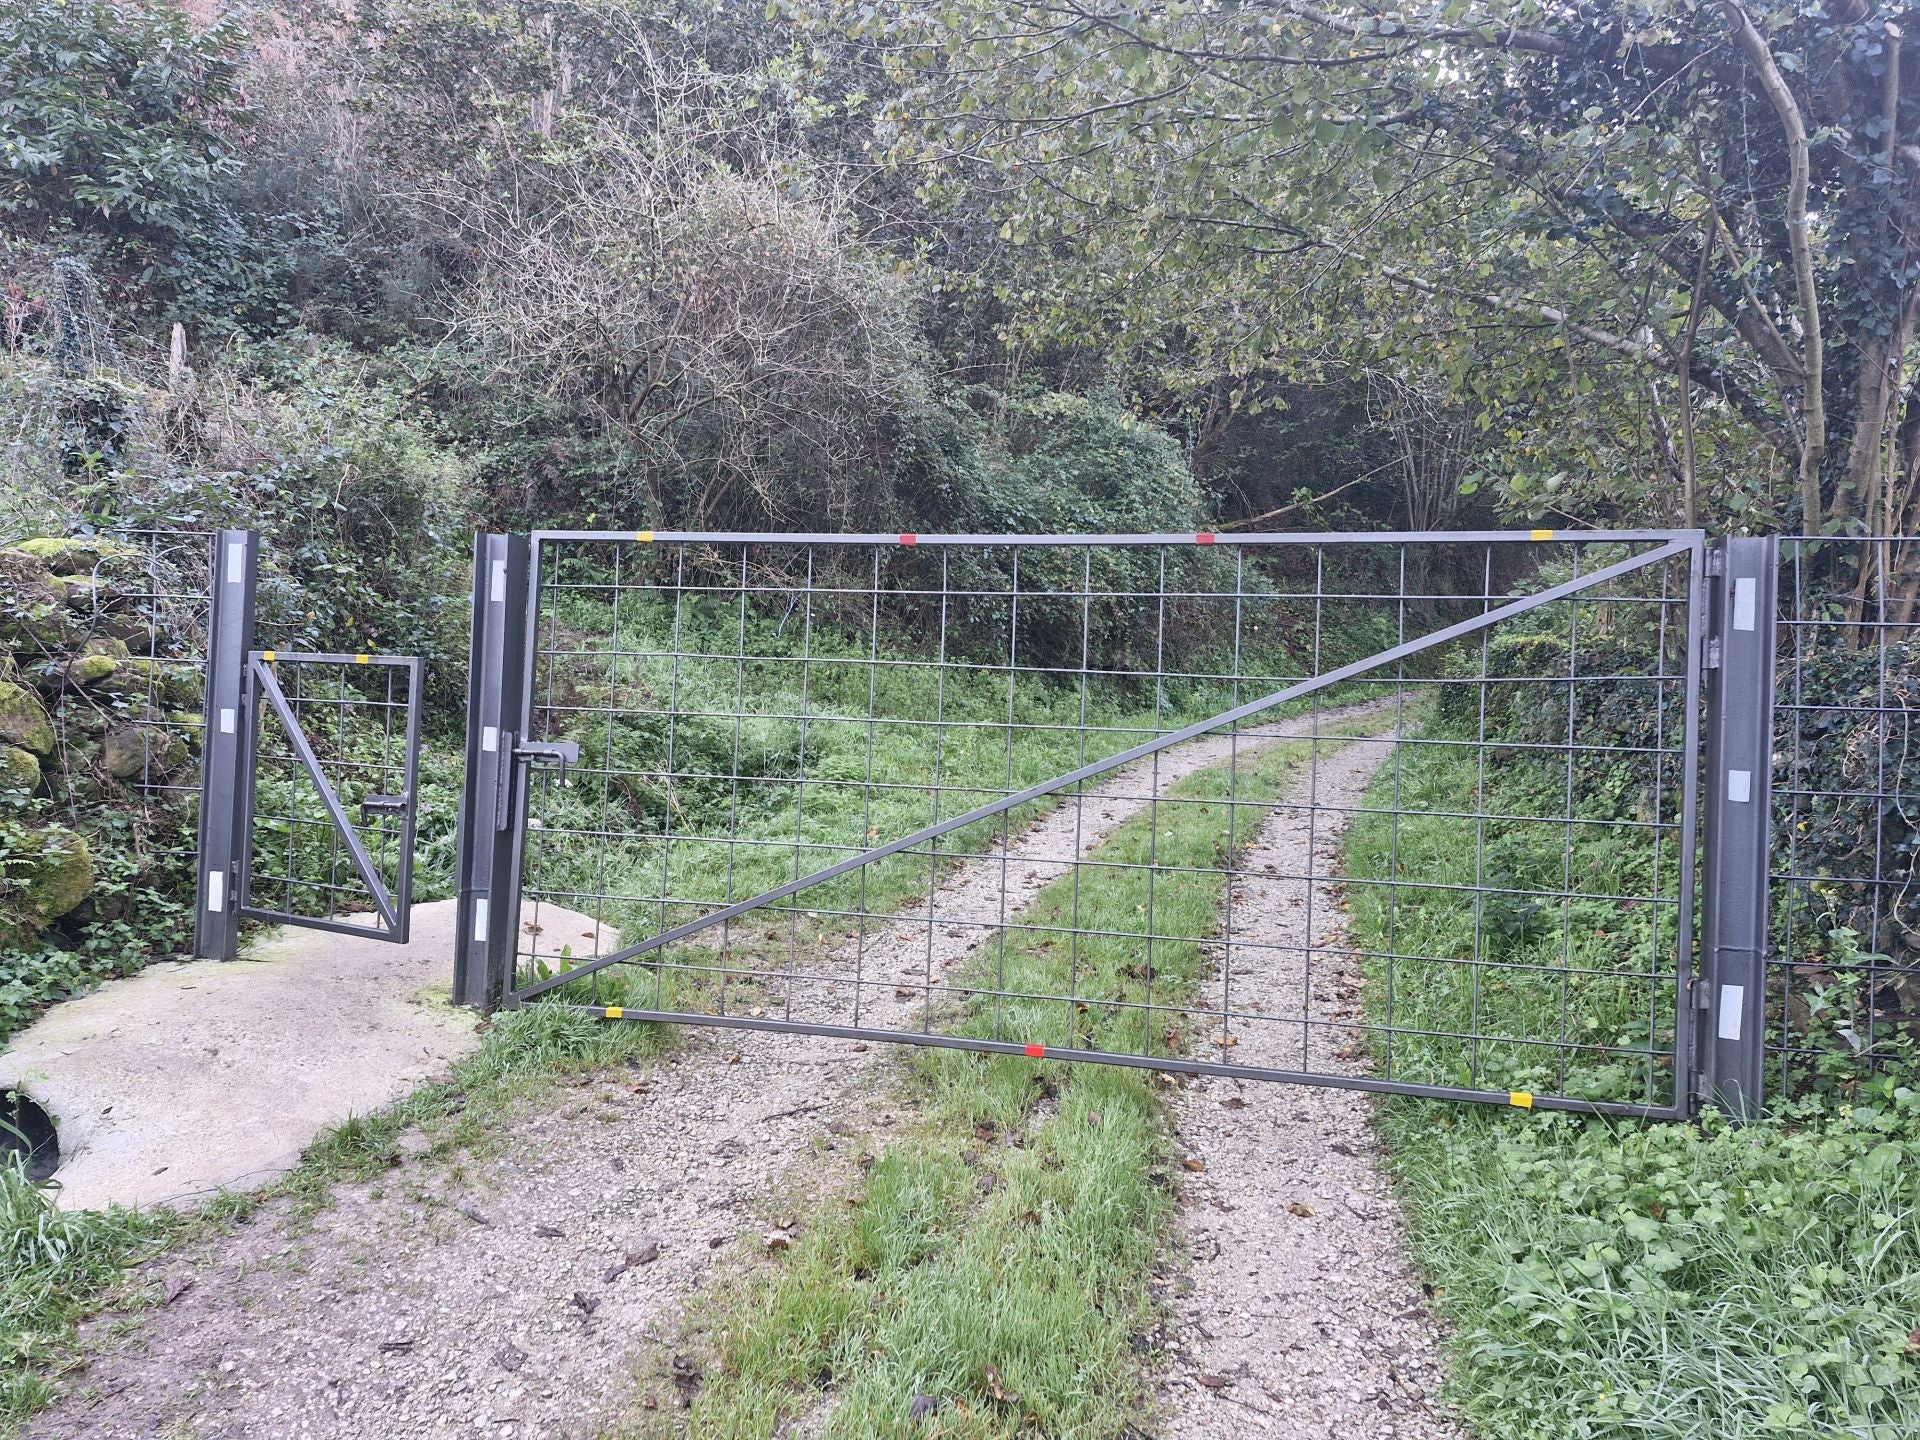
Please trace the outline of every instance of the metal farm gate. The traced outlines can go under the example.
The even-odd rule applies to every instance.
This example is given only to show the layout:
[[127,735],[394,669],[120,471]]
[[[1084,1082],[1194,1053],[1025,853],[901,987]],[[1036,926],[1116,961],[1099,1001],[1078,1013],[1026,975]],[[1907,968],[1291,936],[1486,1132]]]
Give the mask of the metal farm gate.
[[[455,1000],[483,1007],[565,1003],[607,1017],[825,1035],[1537,1107],[1673,1118],[1709,1099],[1741,1114],[1759,1097],[1773,567],[1771,541],[1707,541],[1698,531],[1032,536],[801,535],[549,531],[477,537],[458,886]],[[253,538],[226,531],[229,597],[215,585],[202,880],[203,953],[220,953],[249,915],[405,939],[423,673],[416,659],[253,651],[246,608]]]

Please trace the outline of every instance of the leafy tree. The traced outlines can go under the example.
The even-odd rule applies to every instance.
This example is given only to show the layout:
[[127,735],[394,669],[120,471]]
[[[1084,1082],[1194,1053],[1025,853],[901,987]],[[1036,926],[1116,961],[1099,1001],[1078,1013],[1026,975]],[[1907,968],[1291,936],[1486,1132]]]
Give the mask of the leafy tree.
[[0,206],[20,235],[47,241],[75,235],[97,238],[113,252],[135,261],[150,261],[178,245],[198,245],[208,230],[232,227],[219,195],[221,182],[241,169],[235,132],[246,116],[240,89],[243,30],[228,20],[203,30],[170,4],[127,6],[104,0],[18,0],[0,8]]
[[[1436,0],[1407,4],[1286,0],[1137,4],[1113,0],[937,0],[877,16],[875,7],[832,6],[832,23],[857,26],[903,92],[890,135],[903,159],[946,161],[936,188],[994,191],[1009,236],[1048,258],[1055,281],[1028,313],[1037,333],[1090,333],[1119,346],[1188,326],[1222,369],[1252,370],[1278,354],[1431,366],[1523,452],[1577,463],[1636,453],[1668,468],[1683,518],[1740,518],[1768,457],[1792,479],[1776,520],[1796,527],[1906,533],[1916,528],[1920,408],[1910,405],[1920,217],[1920,65],[1900,61],[1915,16],[1894,0],[1714,0]],[[1899,555],[1899,592],[1909,611],[1920,582],[1920,555]]]

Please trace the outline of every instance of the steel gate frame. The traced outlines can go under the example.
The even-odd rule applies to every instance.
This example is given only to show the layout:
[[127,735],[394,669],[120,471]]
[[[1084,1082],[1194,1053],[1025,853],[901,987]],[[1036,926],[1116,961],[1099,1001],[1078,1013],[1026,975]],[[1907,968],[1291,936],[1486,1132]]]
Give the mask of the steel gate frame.
[[[849,534],[557,529],[477,538],[468,775],[461,841],[457,998],[472,1005],[515,1007],[869,865],[1274,709],[1678,557],[1687,560],[1685,667],[1685,756],[1700,755],[1702,689],[1719,670],[1727,647],[1708,643],[1709,596],[1718,597],[1728,547],[1696,530],[1196,533],[1124,535]],[[1528,544],[1545,541],[1644,546],[1638,554],[1497,606],[1487,596],[1482,614],[1434,630],[912,832],[547,977],[516,987],[513,976],[532,767],[570,763],[569,747],[526,742],[533,718],[542,556],[552,544],[576,542],[785,547],[1317,547]],[[1752,1008],[1760,990],[1717,978],[1739,948],[1721,926],[1701,952],[1713,983],[1696,983],[1693,965],[1695,866],[1679,867],[1674,953],[1673,1098],[1669,1104],[1628,1104],[1169,1057],[776,1018],[611,1006],[584,1007],[612,1018],[684,1023],[1126,1065],[1179,1074],[1209,1074],[1549,1109],[1673,1119],[1692,1112],[1704,1096],[1744,1109],[1747,1086],[1723,1078],[1742,1039],[1757,1027],[1718,1022],[1713,1043],[1701,1046],[1695,1019],[1713,1003]],[[1681,813],[1676,822],[1682,854],[1695,854],[1700,795],[1694,763],[1681,775]],[[1712,829],[1730,832],[1728,794],[1713,786],[1705,793]],[[1764,824],[1764,796],[1737,809]],[[1719,751],[1733,743],[1726,724],[1712,731]],[[1710,878],[1710,897],[1730,888]],[[1757,907],[1764,926],[1764,887]],[[1725,870],[1727,845],[1716,852]]]

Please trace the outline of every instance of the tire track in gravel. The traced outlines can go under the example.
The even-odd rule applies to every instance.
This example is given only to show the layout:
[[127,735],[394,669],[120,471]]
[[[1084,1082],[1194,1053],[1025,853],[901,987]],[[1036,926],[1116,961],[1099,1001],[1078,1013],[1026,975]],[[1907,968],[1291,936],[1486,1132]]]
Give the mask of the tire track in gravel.
[[[335,1185],[332,1204],[302,1224],[289,1201],[270,1202],[230,1234],[164,1261],[168,1291],[193,1282],[122,1337],[112,1314],[89,1325],[90,1362],[56,1406],[26,1428],[31,1437],[95,1440],[177,1434],[200,1440],[407,1440],[427,1436],[590,1437],[643,1401],[633,1367],[650,1344],[670,1342],[685,1304],[733,1242],[755,1243],[785,1195],[834,1193],[822,1180],[845,1162],[859,1132],[891,1129],[890,1090],[876,1073],[888,1049],[821,1037],[694,1030],[663,1060],[623,1073],[600,1073],[544,1097],[513,1123],[509,1153],[418,1158],[378,1185]],[[1011,915],[1159,794],[1198,770],[1375,709],[1352,706],[1195,740],[1106,777],[946,879],[927,908],[902,912],[855,952],[838,951],[828,969],[901,975],[904,997],[889,980],[862,1012],[868,1025],[902,1026],[928,997],[907,978],[956,967],[995,931],[962,922]],[[668,1376],[651,1386],[656,1403],[672,1404],[674,1384]],[[545,906],[544,925],[565,921]]]
[[[1179,1146],[1205,1169],[1183,1173],[1180,1238],[1192,1265],[1170,1300],[1163,1344],[1171,1360],[1160,1377],[1165,1440],[1262,1434],[1292,1440],[1460,1440],[1462,1433],[1438,1408],[1439,1334],[1410,1263],[1400,1213],[1382,1171],[1368,1095],[1361,1092],[1208,1076],[1185,1083],[1172,1105]],[[1216,963],[1230,968],[1235,1005],[1268,1016],[1308,1016],[1314,1025],[1236,1021],[1236,1062],[1341,1074],[1363,1074],[1366,1062],[1347,1050],[1360,1004],[1352,961],[1314,957],[1345,932],[1337,883],[1348,818],[1394,745],[1392,735],[1325,752],[1257,832],[1232,893],[1232,934],[1248,941],[1216,948]]]

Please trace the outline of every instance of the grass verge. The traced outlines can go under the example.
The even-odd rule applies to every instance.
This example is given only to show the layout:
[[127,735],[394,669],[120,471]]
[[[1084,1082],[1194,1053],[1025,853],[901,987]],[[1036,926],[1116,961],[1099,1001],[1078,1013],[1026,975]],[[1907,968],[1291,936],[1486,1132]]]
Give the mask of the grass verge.
[[[1920,1434],[1920,1093],[1890,1078],[1865,1087],[1852,1105],[1817,1099],[1778,1107],[1771,1119],[1736,1130],[1718,1124],[1644,1124],[1393,1100],[1381,1115],[1416,1250],[1454,1332],[1449,1396],[1481,1440],[1553,1440],[1557,1437],[1857,1437],[1884,1440]],[[1423,954],[1473,954],[1475,915],[1471,894],[1422,891],[1416,921]],[[1416,792],[1429,808],[1474,812],[1477,780],[1470,751],[1426,751]],[[1579,996],[1573,1012],[1591,1035],[1647,1035],[1645,995],[1596,986]],[[1395,1005],[1444,1014],[1459,1001],[1452,969],[1405,969],[1395,977]],[[1419,819],[1410,830],[1418,873],[1445,880],[1449,853],[1472,871],[1473,834],[1443,838],[1438,820]],[[1378,878],[1392,853],[1380,815],[1358,819],[1347,852],[1355,873]],[[1354,904],[1355,935],[1365,949],[1389,949],[1385,907]],[[1528,777],[1518,769],[1489,779],[1486,810],[1524,803]],[[1557,872],[1564,863],[1559,841],[1533,859]],[[1408,862],[1410,829],[1403,818],[1398,856]],[[1377,781],[1374,803],[1384,805],[1390,770]],[[1387,994],[1369,985],[1376,1020]],[[1623,1086],[1643,1080],[1622,1067]],[[1513,863],[1530,863],[1517,841]]]
[[[640,1432],[761,1438],[804,1415],[820,1436],[1118,1436],[1138,1427],[1143,1384],[1134,1342],[1149,1320],[1154,1269],[1174,1200],[1161,1076],[1113,1067],[934,1051],[918,1054],[910,1070],[916,1118],[839,1203],[822,1207],[790,1253],[721,1290],[699,1324],[711,1338],[711,1378],[682,1415],[659,1411],[637,1417]],[[1222,896],[1218,873],[1159,878],[1151,902],[1160,942],[1147,963],[1141,946],[1120,936],[1087,937],[1075,948],[1031,930],[977,956],[975,973],[1001,990],[1058,993],[1072,965],[1084,1005],[1065,1018],[1042,1002],[974,1003],[963,1024],[974,1035],[1057,1034],[1064,1019],[1082,1044],[1138,1049],[1146,984],[1161,998],[1190,993],[1207,962],[1204,940],[1216,933]],[[1185,803],[1131,818],[1091,854],[1094,860],[1217,868],[1230,848],[1225,772],[1215,769],[1193,775],[1169,792]],[[1147,870],[1115,870],[1075,894],[1070,876],[1041,891],[1024,918],[1049,926],[1074,913],[1088,929],[1133,929],[1149,903]],[[1241,761],[1235,794],[1240,801],[1274,801],[1286,790],[1309,746],[1290,742]],[[1243,812],[1232,824],[1235,845],[1250,840],[1260,812]]]

